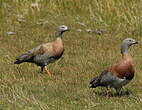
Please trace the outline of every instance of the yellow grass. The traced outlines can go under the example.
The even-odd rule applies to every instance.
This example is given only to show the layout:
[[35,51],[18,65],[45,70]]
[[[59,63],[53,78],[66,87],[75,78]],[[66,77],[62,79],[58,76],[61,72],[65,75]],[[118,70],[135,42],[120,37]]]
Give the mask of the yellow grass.
[[[0,0],[0,110],[73,110],[109,110],[113,109],[118,110],[142,110],[142,80],[141,82],[142,74],[142,63],[141,59],[142,57],[141,53],[142,49],[141,39],[142,33],[141,29],[142,25],[142,13],[141,8],[142,4],[142,0]],[[104,88],[89,89],[89,82],[93,76],[97,75],[107,67],[121,58],[120,49],[120,45],[123,39],[128,37],[131,37],[139,41],[139,45],[133,46],[129,52],[134,57],[136,73],[134,78],[131,83],[130,83],[122,89],[122,96],[120,97],[114,96],[115,92],[114,90],[111,91],[112,97],[108,98],[104,97]],[[63,23],[73,30],[64,34],[63,39],[65,46],[65,52],[61,60],[48,66],[50,71],[54,73],[54,76],[50,78],[47,74],[39,74],[40,70],[35,64],[28,64],[14,65],[15,57],[38,45],[44,43],[55,40],[54,33],[57,27]],[[101,34],[91,33],[86,33],[86,29],[98,30],[99,31],[104,30]],[[8,35],[7,32],[15,32],[15,35]],[[78,29],[84,30],[82,32],[74,31]],[[127,91],[130,95],[124,95]]]

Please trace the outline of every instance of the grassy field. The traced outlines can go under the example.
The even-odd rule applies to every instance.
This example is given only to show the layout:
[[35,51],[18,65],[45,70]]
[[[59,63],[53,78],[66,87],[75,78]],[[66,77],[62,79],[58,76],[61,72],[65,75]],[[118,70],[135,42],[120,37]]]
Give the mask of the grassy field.
[[[141,110],[142,108],[142,56],[142,1],[140,0],[0,0],[0,110]],[[123,39],[128,37],[131,37],[139,41],[139,45],[133,46],[129,51],[134,58],[136,73],[134,78],[131,83],[130,83],[122,89],[122,95],[119,97],[114,95],[115,91],[112,89],[111,93],[112,97],[108,98],[104,96],[104,88],[89,89],[89,82],[93,76],[95,76],[101,72],[105,68],[114,63],[121,58],[120,50],[120,46]],[[51,72],[54,73],[54,77],[50,77],[46,74],[39,74],[40,69],[35,64],[28,64],[14,65],[15,57],[40,44],[55,40],[54,33],[57,27],[62,24],[64,24],[75,31],[66,32],[63,37],[65,48],[65,52],[61,60],[48,66]],[[99,33],[89,33],[85,31],[87,29],[98,30]],[[84,30],[80,32],[74,30],[80,30],[78,29]],[[128,91],[129,95],[124,94]]]

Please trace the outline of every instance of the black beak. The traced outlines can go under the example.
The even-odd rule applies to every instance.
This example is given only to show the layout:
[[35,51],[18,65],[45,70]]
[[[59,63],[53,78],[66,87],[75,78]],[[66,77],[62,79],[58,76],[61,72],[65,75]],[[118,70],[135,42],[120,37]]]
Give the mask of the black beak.
[[137,41],[133,44],[138,44],[138,41]]

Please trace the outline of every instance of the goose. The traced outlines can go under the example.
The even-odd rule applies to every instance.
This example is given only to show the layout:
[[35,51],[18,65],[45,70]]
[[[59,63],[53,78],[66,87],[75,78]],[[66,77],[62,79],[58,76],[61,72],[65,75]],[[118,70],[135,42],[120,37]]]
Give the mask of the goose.
[[17,57],[15,62],[13,63],[16,64],[20,64],[25,62],[32,63],[36,64],[36,65],[41,67],[41,72],[42,74],[44,69],[46,73],[48,73],[49,77],[50,76],[53,74],[48,70],[47,65],[54,62],[59,59],[60,59],[64,52],[64,47],[62,39],[62,34],[67,31],[69,31],[69,28],[67,26],[63,25],[62,25],[60,26],[59,26],[57,31],[55,33],[56,39],[55,41],[43,44],[40,45],[32,49]]
[[101,74],[94,78],[90,81],[90,88],[102,87],[106,87],[106,95],[109,96],[109,88],[115,88],[117,94],[119,95],[121,88],[127,84],[133,79],[135,71],[133,65],[133,59],[129,53],[128,52],[129,47],[135,44],[137,44],[139,43],[135,40],[131,38],[127,38],[125,39],[124,39],[122,43],[121,48],[122,59],[115,64],[114,64],[108,68],[104,70]]

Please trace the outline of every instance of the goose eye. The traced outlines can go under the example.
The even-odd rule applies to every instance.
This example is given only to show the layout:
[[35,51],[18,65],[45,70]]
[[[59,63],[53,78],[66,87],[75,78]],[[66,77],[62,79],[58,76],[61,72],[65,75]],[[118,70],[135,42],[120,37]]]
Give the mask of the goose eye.
[[64,29],[64,27],[61,28]]

